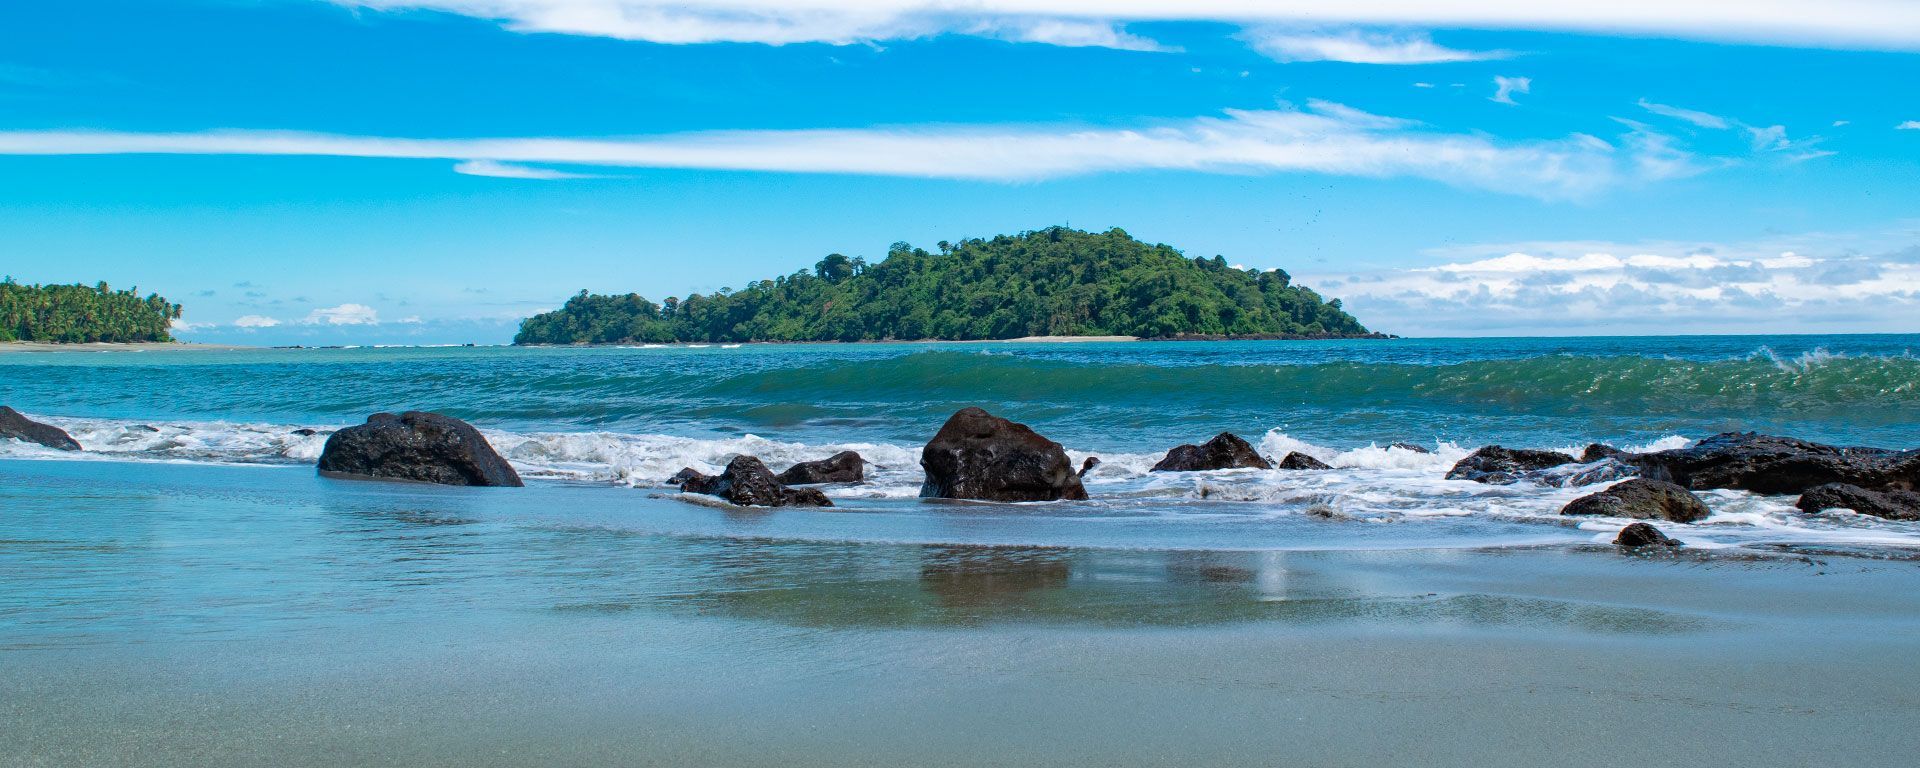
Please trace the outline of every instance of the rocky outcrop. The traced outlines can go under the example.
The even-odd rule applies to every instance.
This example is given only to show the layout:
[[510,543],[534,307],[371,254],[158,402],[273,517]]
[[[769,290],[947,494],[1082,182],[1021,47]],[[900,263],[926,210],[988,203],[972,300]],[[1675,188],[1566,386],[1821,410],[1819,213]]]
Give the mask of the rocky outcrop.
[[1906,490],[1877,491],[1841,483],[1830,483],[1809,489],[1801,495],[1796,506],[1804,512],[1815,513],[1830,509],[1843,508],[1862,514],[1893,520],[1911,521],[1920,519],[1920,493]]
[[495,486],[520,487],[523,483],[511,465],[497,453],[478,431],[464,421],[435,413],[411,411],[401,414],[375,413],[363,424],[342,429],[329,436],[318,463],[319,472],[328,476],[409,481],[462,486]]
[[1637,478],[1621,482],[1605,490],[1576,499],[1562,508],[1561,514],[1573,516],[1600,516],[1639,519],[1655,519],[1686,523],[1704,519],[1711,513],[1704,503],[1685,488],[1668,482]]
[[865,461],[858,453],[850,450],[840,452],[826,459],[796,463],[776,477],[782,484],[795,485],[834,483],[855,483],[863,481]]
[[1446,475],[1446,479],[1461,479],[1490,484],[1502,485],[1516,483],[1525,474],[1578,461],[1574,457],[1557,452],[1522,449],[1511,449],[1496,445],[1482,447],[1456,463]]
[[1289,470],[1325,470],[1332,469],[1331,466],[1309,455],[1298,452],[1289,452],[1278,464],[1278,469]]
[[1184,444],[1171,449],[1162,460],[1152,467],[1151,471],[1196,471],[1244,468],[1271,469],[1273,465],[1258,453],[1247,441],[1229,432],[1223,432],[1201,445]]
[[0,439],[16,439],[59,450],[74,451],[82,451],[82,446],[63,430],[57,427],[31,420],[9,406],[0,406]]
[[710,480],[710,476],[706,475],[691,467],[684,467],[664,482],[668,485],[680,486],[684,489],[696,492],[705,492],[692,489],[685,489],[687,483],[698,483]]
[[1799,494],[1822,484],[1841,483],[1872,490],[1914,490],[1920,483],[1920,451],[1896,452],[1878,448],[1840,447],[1748,432],[1718,434],[1686,448],[1634,455],[1625,460],[1639,467],[1642,476],[1670,481],[1692,489],[1739,489],[1765,494]]
[[1626,451],[1604,444],[1595,443],[1587,445],[1579,459],[1580,463],[1591,463],[1606,460],[1604,459],[1625,457],[1631,455]]
[[1651,547],[1655,548],[1676,547],[1682,546],[1681,542],[1669,537],[1649,523],[1634,523],[1622,528],[1612,543],[1618,546],[1635,549]]
[[1083,478],[1094,469],[1102,463],[1098,457],[1088,456],[1084,461],[1081,467],[1077,472],[1077,476]]
[[923,449],[921,462],[926,475],[920,495],[926,497],[1016,502],[1086,499],[1087,494],[1063,448],[1024,425],[994,416],[979,408],[970,406],[955,413]]
[[1421,454],[1431,454],[1432,450],[1420,445],[1403,442],[1397,442],[1387,446],[1391,449],[1399,449]]
[[785,506],[813,506],[830,507],[834,504],[817,488],[790,488],[783,484],[759,458],[747,455],[734,456],[720,476],[707,476],[689,469],[675,476],[680,479],[681,492],[714,495],[740,506],[780,507]]
[[1589,464],[1582,463],[1557,466],[1530,474],[1527,478],[1547,485],[1558,487],[1577,487],[1615,481],[1638,476],[1638,468],[1615,459],[1605,459]]

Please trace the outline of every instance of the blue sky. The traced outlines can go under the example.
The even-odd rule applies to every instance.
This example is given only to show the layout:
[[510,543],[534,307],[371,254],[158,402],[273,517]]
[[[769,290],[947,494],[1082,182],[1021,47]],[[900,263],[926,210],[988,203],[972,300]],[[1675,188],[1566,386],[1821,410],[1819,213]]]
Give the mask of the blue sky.
[[1920,52],[1920,5],[1899,0],[1559,3],[1526,11],[1492,0],[1429,4],[1368,0],[1269,3],[1041,0],[666,3],[661,0],[181,0],[166,3],[71,0],[14,4],[0,28],[0,267],[23,282],[107,281],[157,291],[187,306],[182,339],[256,344],[505,342],[519,320],[580,290],[683,296],[791,271],[834,251],[877,258],[895,240],[920,244],[1048,226],[1123,227],[1135,236],[1249,266],[1285,268],[1379,329],[1410,335],[1912,331],[1920,326]]

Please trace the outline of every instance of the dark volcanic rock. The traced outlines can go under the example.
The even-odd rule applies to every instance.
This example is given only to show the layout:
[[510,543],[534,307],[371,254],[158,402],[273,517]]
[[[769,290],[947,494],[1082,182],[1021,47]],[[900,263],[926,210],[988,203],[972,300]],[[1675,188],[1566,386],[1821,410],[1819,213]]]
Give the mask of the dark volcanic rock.
[[974,406],[957,411],[923,449],[921,462],[927,476],[920,493],[924,497],[1006,501],[1080,500],[1088,497],[1063,448],[1023,425],[992,415]]
[[1600,516],[1641,519],[1659,519],[1677,522],[1693,522],[1707,517],[1711,512],[1704,503],[1683,487],[1667,482],[1637,478],[1624,481],[1597,493],[1575,499],[1560,510],[1562,515]]
[[73,451],[82,451],[82,446],[63,430],[54,426],[33,421],[10,407],[0,405],[0,439],[12,438],[60,450]]
[[1579,464],[1563,465],[1539,471],[1528,477],[1544,484],[1559,487],[1576,487],[1614,481],[1639,476],[1638,468],[1615,459],[1604,459],[1591,464]]
[[1278,468],[1289,470],[1323,470],[1332,469],[1332,467],[1311,456],[1298,452],[1290,452],[1278,463]]
[[1152,471],[1195,471],[1240,468],[1272,469],[1272,465],[1264,458],[1245,440],[1229,432],[1223,432],[1201,445],[1184,444],[1171,449],[1162,460],[1152,467]]
[[1756,433],[1723,433],[1686,448],[1630,456],[1626,460],[1640,467],[1642,476],[1670,481],[1693,489],[1740,489],[1766,494],[1797,494],[1828,483],[1841,483],[1877,490],[1894,489],[1913,490],[1920,481],[1920,451],[1895,452],[1876,448],[1840,447]]
[[[693,476],[682,478],[681,491],[714,495],[740,506],[834,506],[821,490],[813,488],[788,488],[756,457],[745,455],[734,456],[720,476],[705,476],[693,471]],[[693,470],[683,470],[683,474]]]
[[1813,513],[1836,508],[1844,508],[1862,514],[1893,520],[1920,520],[1920,493],[1906,490],[1875,491],[1848,484],[1832,483],[1811,488],[1802,494],[1796,505],[1802,511]]
[[363,424],[342,429],[329,436],[318,464],[319,471],[326,475],[434,483],[447,485],[520,487],[523,483],[511,465],[495,451],[479,432],[464,421],[434,413],[410,411],[401,414],[375,413]]
[[1101,463],[1099,457],[1089,456],[1084,461],[1077,474],[1078,477],[1084,477]]
[[1618,458],[1631,455],[1627,452],[1605,444],[1594,443],[1586,447],[1579,459],[1580,463],[1591,463],[1611,458]]
[[1402,442],[1397,442],[1390,445],[1389,448],[1396,448],[1422,454],[1429,454],[1433,452],[1424,446]]
[[291,434],[299,436],[314,436],[320,434],[317,430],[309,428],[299,428],[291,431]]
[[1573,457],[1557,452],[1507,448],[1496,445],[1483,447],[1456,463],[1446,475],[1446,479],[1463,479],[1490,484],[1504,485],[1516,482],[1523,474],[1575,462]]
[[843,451],[826,459],[797,463],[778,475],[778,480],[785,484],[855,483],[863,481],[865,461],[856,451]]
[[1613,543],[1619,546],[1630,548],[1639,548],[1652,546],[1661,547],[1679,547],[1682,543],[1667,536],[1657,528],[1647,523],[1633,523],[1621,529]]
[[[667,485],[684,487],[690,483],[698,484],[715,479],[690,467],[685,467],[665,481]],[[707,492],[693,489],[687,489],[696,492]]]

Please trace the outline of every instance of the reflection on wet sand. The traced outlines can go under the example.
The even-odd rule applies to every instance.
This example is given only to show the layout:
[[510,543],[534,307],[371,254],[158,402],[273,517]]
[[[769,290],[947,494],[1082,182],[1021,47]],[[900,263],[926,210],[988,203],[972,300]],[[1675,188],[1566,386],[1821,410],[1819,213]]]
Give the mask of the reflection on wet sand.
[[949,609],[1008,608],[1017,605],[1023,596],[1036,590],[1065,588],[1071,578],[1072,566],[1066,550],[1058,548],[1018,548],[971,546],[933,546],[924,549],[919,581],[939,604]]

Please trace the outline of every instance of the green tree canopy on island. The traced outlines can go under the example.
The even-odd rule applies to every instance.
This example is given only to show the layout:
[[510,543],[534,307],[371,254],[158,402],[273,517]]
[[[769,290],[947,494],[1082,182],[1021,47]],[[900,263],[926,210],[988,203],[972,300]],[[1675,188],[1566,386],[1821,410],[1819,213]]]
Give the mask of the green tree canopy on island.
[[94,286],[74,285],[23,285],[8,277],[0,281],[0,341],[81,342],[135,342],[172,341],[169,331],[172,321],[180,317],[182,308],[155,294],[140,297],[136,289],[114,291],[104,281]]
[[655,303],[637,295],[595,295],[582,291],[559,309],[524,320],[515,344],[1004,339],[1038,335],[1164,337],[1190,335],[1275,336],[1359,336],[1369,332],[1334,300],[1327,301],[1280,270],[1233,269],[1220,257],[1189,259],[1170,246],[1142,243],[1118,228],[1098,233],[1056,227],[1015,235],[940,244],[936,253],[897,242],[878,264],[833,253],[806,270],[730,290]]

